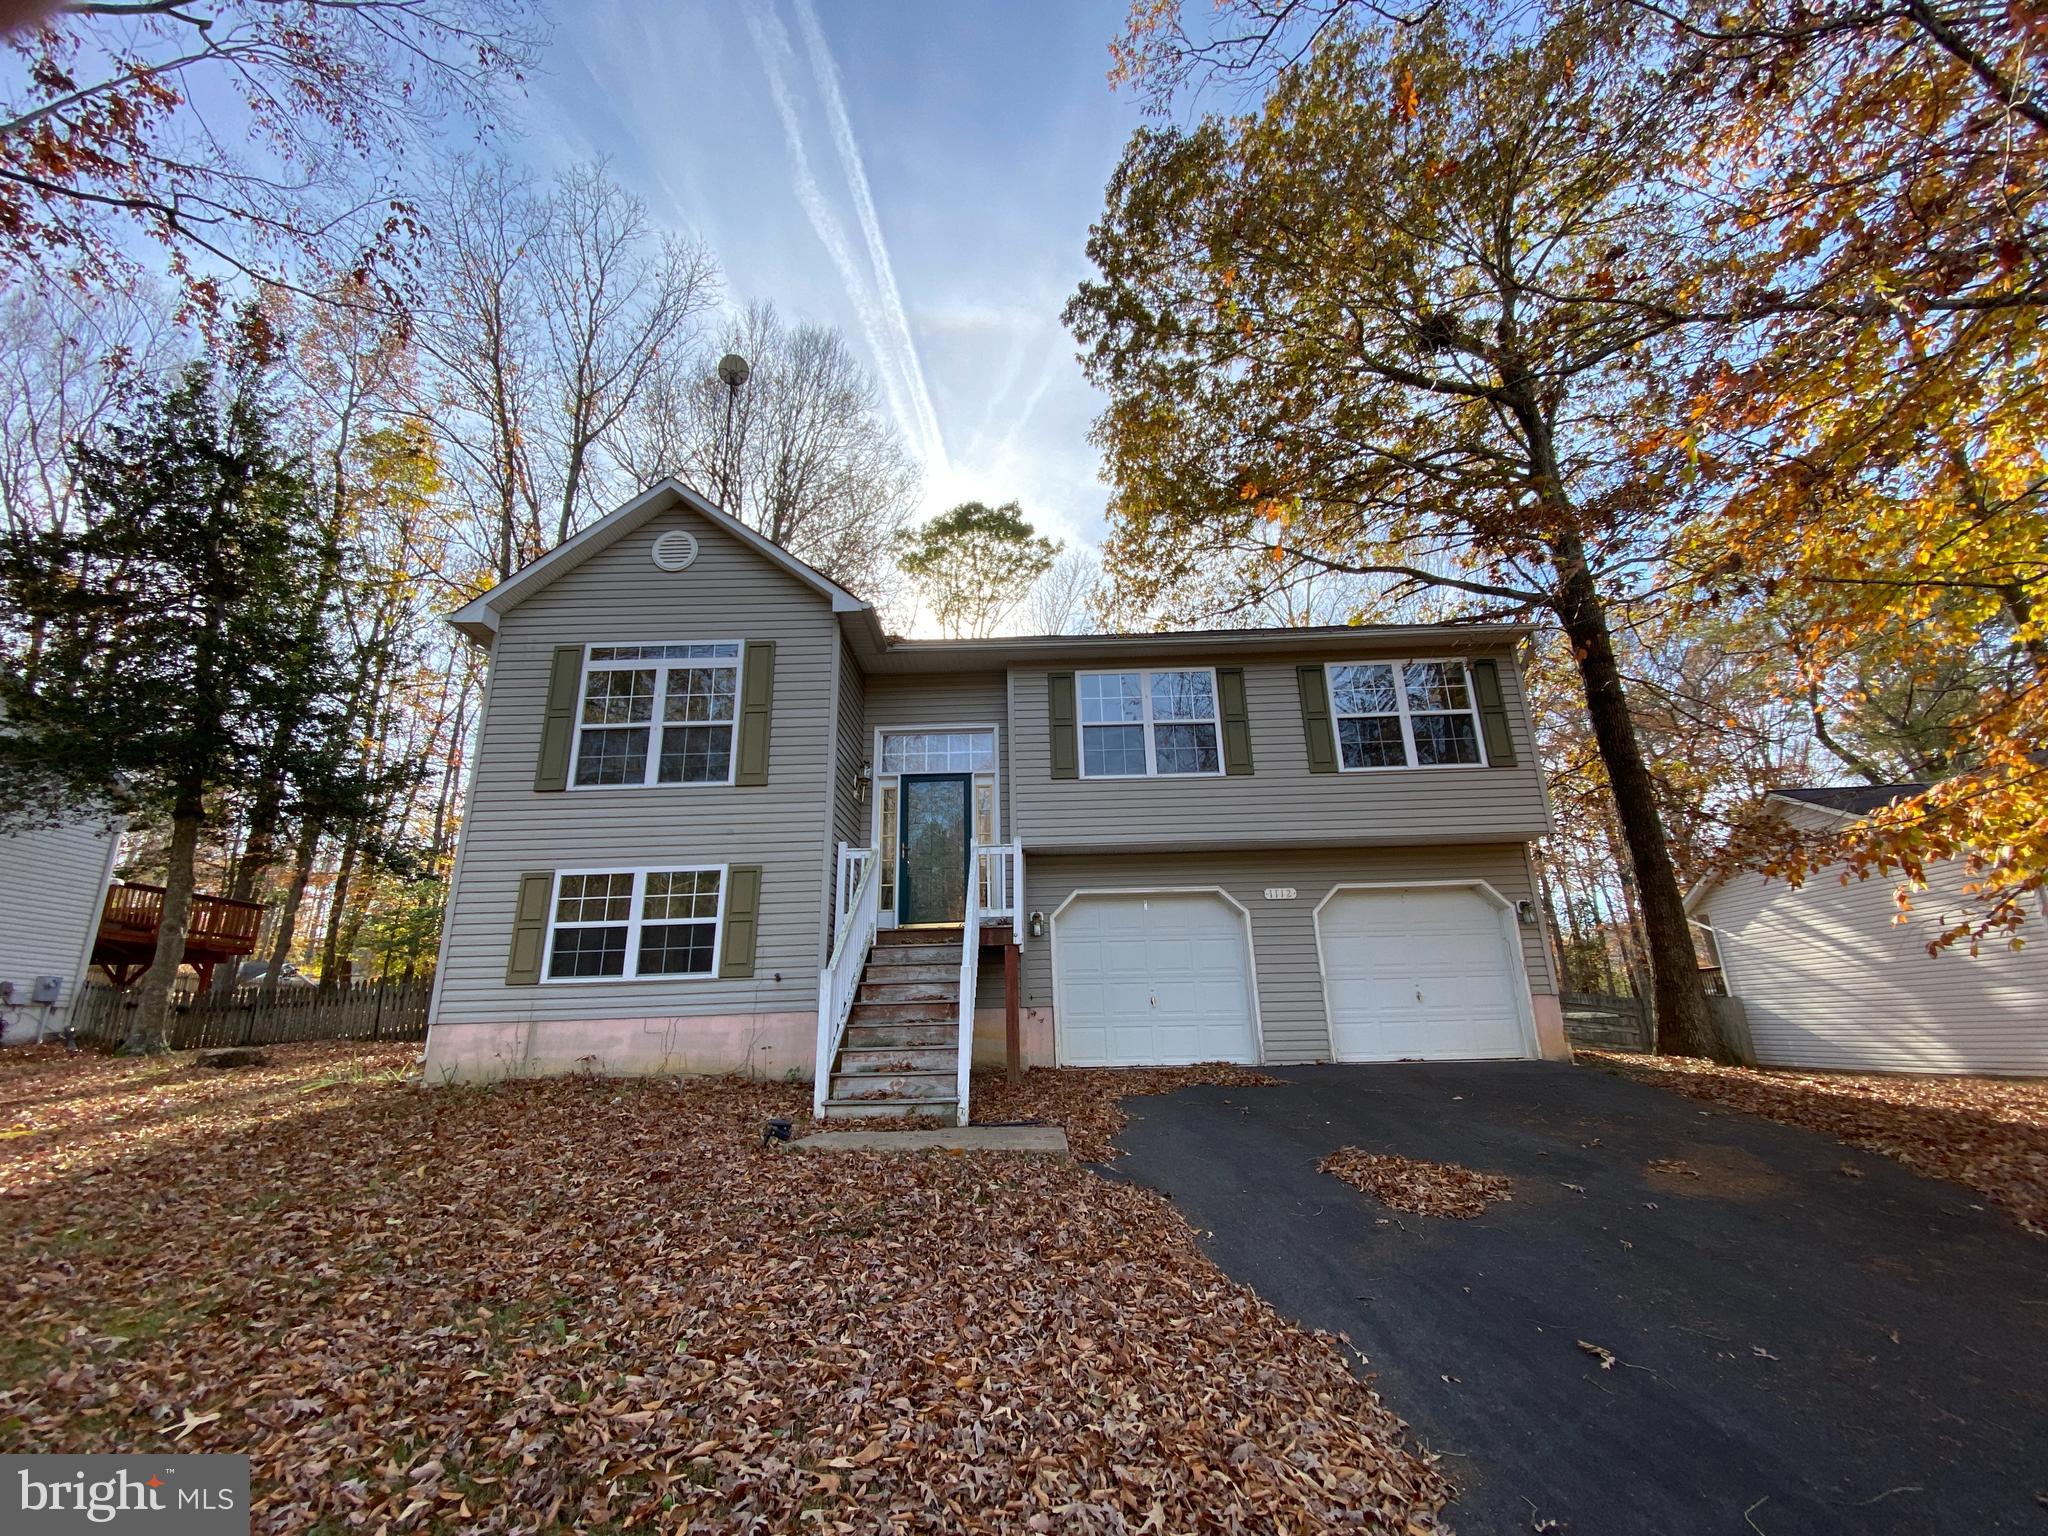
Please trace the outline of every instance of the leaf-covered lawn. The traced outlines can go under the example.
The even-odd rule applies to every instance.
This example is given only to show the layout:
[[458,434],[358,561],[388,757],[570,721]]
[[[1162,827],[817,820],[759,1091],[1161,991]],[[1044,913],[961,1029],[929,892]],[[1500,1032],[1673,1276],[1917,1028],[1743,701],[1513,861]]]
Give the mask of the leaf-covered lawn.
[[728,1082],[567,1080],[427,1091],[406,1081],[417,1047],[300,1046],[273,1050],[273,1067],[207,1074],[180,1057],[142,1063],[11,1050],[0,1055],[0,1225],[11,1261],[0,1281],[0,1443],[13,1450],[244,1449],[255,1456],[258,1528],[268,1531],[495,1530],[1313,1531],[1332,1527],[1429,1532],[1447,1490],[1329,1338],[1294,1328],[1207,1263],[1167,1201],[1048,1158],[948,1153],[803,1155],[758,1144],[769,1114],[802,1112],[807,1088]]
[[1846,1143],[1887,1155],[1924,1175],[1948,1179],[1972,1189],[2033,1232],[2048,1235],[2048,1082],[1980,1077],[1915,1077],[1722,1067],[1697,1059],[1580,1051],[1578,1055],[1607,1070],[1683,1094],[1829,1134]]

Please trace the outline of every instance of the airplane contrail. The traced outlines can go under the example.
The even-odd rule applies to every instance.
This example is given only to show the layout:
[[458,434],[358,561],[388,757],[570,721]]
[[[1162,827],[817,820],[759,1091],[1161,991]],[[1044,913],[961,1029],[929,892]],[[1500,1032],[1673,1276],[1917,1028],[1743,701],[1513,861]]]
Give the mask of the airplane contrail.
[[[747,26],[765,71],[790,156],[794,189],[815,232],[833,263],[852,302],[870,350],[879,363],[879,380],[896,420],[921,436],[924,420],[902,382],[904,372],[898,360],[902,327],[891,324],[873,290],[840,220],[833,211],[812,171],[796,106],[789,89],[785,66],[794,56],[787,32],[772,8],[772,0],[746,7]],[[923,415],[930,415],[929,399],[923,401]],[[922,375],[917,373],[918,389],[922,394]]]
[[928,469],[942,474],[948,467],[946,451],[864,169],[864,161],[850,124],[837,72],[811,0],[794,0],[798,22],[832,129],[835,144],[872,265],[882,318],[892,333],[892,360],[900,371],[914,416],[913,429],[921,436]]

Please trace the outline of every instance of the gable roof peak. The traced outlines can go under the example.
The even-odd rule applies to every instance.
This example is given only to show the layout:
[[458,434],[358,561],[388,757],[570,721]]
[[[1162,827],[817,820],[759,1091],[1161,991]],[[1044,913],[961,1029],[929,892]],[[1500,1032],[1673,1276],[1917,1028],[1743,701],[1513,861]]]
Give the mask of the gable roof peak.
[[502,616],[520,602],[661,514],[680,506],[694,512],[765,559],[782,568],[830,601],[834,613],[872,613],[868,606],[840,585],[730,514],[678,478],[670,476],[654,482],[632,498],[519,569],[503,581],[447,616],[449,623],[470,638],[488,644],[495,637]]

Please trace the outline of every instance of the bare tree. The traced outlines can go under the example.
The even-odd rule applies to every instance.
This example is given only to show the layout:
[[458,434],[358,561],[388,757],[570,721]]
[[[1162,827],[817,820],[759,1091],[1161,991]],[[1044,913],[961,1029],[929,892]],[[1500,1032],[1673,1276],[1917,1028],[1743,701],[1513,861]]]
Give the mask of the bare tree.
[[661,372],[664,363],[692,346],[696,319],[715,299],[718,282],[715,262],[703,242],[674,235],[653,236],[643,201],[623,190],[600,162],[570,171],[557,182],[534,254],[544,342],[546,401],[553,409],[538,413],[551,444],[547,462],[554,480],[555,542],[564,541],[580,522],[599,478],[593,460],[610,450],[628,411]]
[[697,340],[694,325],[716,296],[716,265],[700,241],[654,233],[643,203],[616,183],[601,163],[573,169],[547,190],[501,164],[463,162],[448,170],[427,201],[436,244],[419,338],[432,363],[428,405],[457,495],[469,504],[478,561],[503,577],[575,531],[596,506],[627,493],[638,463],[628,424],[643,424],[651,410],[642,396],[673,396],[675,370]]
[[1061,552],[1033,587],[1025,602],[1025,619],[1033,634],[1058,635],[1087,633],[1095,628],[1095,600],[1102,576],[1098,558],[1086,548],[1074,547]]
[[478,534],[476,555],[501,580],[541,549],[528,422],[539,338],[538,297],[530,252],[545,233],[546,207],[528,181],[499,164],[455,163],[431,191],[426,204],[436,243],[418,330],[420,345],[433,365],[426,407],[448,463],[447,470]]
[[70,515],[72,487],[69,455],[72,445],[89,437],[130,385],[155,376],[182,355],[187,338],[170,322],[169,305],[148,288],[99,292],[16,288],[0,299],[0,516],[9,530],[66,526]]
[[[640,484],[668,473],[686,479],[764,536],[871,600],[887,599],[895,586],[892,543],[915,505],[921,476],[918,464],[881,408],[877,387],[836,330],[812,325],[786,326],[771,305],[756,304],[734,317],[688,378],[671,380],[640,395],[619,458]],[[714,359],[730,351],[748,359],[752,376],[736,393],[717,377]]]

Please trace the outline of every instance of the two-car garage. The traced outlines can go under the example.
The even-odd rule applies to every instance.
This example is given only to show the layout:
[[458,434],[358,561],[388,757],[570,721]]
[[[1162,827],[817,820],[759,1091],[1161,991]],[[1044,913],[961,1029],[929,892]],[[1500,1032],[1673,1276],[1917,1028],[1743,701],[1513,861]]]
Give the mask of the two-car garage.
[[[1246,891],[1241,897],[1219,887],[1075,890],[1051,914],[1052,993],[1057,1060],[1069,1066],[1177,1065],[1203,1061],[1255,1063],[1280,1059],[1359,1061],[1519,1058],[1536,1055],[1524,954],[1512,907],[1485,881],[1336,883],[1319,891]],[[1287,1020],[1262,1020],[1262,997]],[[1286,1027],[1290,1049],[1276,1050],[1272,1036]]]

